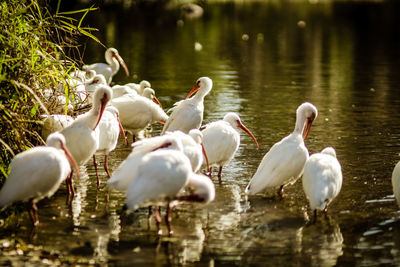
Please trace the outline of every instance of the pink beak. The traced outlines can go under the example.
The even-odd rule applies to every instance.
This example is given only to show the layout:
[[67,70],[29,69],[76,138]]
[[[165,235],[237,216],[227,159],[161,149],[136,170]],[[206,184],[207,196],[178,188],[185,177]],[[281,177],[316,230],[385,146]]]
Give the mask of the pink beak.
[[188,95],[187,95],[185,99],[188,99],[190,97],[199,90],[200,87],[199,87],[197,83],[193,89],[191,89],[191,90]]
[[243,125],[241,121],[238,120],[237,123],[238,121],[238,128],[239,128],[249,135],[252,138],[256,145],[257,149],[259,148],[259,145],[255,137],[248,128]]
[[126,145],[128,145],[127,139],[125,133],[125,132],[119,118],[119,115],[117,115],[117,119],[119,126],[120,132],[122,133],[124,141],[124,145],[128,146]]
[[209,162],[207,154],[205,149],[203,145],[203,142],[201,145],[203,154],[204,154],[206,161],[207,166],[207,170],[209,170],[210,166],[209,168]]
[[66,156],[76,173],[78,177],[79,178],[80,178],[80,174],[78,166],[75,160],[67,148],[62,142],[61,144],[61,148],[64,152]]
[[129,76],[129,71],[123,59],[119,55],[115,54],[112,56],[117,59],[117,60],[124,69],[127,76]]

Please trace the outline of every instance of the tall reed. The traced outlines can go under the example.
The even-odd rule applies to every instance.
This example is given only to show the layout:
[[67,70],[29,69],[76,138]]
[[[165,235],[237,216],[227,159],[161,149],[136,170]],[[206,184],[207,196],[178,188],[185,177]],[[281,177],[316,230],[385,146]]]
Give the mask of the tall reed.
[[[49,109],[43,94],[43,89],[57,88],[60,82],[65,85],[65,94],[69,96],[71,92],[66,83],[68,72],[75,69],[81,59],[79,52],[77,40],[79,35],[85,35],[99,42],[90,32],[95,29],[83,27],[82,22],[87,13],[95,9],[92,8],[70,12],[59,12],[60,2],[58,2],[57,9],[53,12],[46,6],[44,1],[36,0],[22,1],[18,0],[0,1],[0,115],[0,186],[7,176],[9,163],[16,154],[37,145],[45,144],[38,133],[41,125],[40,115],[51,113]],[[79,15],[80,19],[72,18]]]

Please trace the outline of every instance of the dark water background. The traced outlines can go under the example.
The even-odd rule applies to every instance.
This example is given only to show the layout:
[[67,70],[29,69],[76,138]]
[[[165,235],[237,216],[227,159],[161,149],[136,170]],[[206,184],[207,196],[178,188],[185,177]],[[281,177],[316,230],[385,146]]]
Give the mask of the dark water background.
[[[174,237],[157,236],[154,220],[148,223],[146,209],[125,218],[120,213],[124,200],[123,194],[112,191],[109,204],[105,202],[106,188],[96,189],[93,164],[89,162],[76,186],[78,193],[70,210],[65,203],[66,193],[64,184],[52,199],[39,202],[40,226],[32,230],[26,211],[1,220],[0,237],[0,265],[19,264],[28,261],[33,264],[105,264],[130,265],[135,264],[168,265],[243,265],[247,264],[313,266],[368,266],[400,264],[400,214],[392,194],[391,173],[396,162],[400,160],[400,26],[399,5],[395,2],[336,2],[318,3],[281,1],[261,2],[238,2],[210,3],[205,6],[203,17],[194,21],[183,18],[179,7],[173,6],[161,10],[158,6],[137,6],[124,10],[119,6],[106,6],[88,16],[88,23],[101,30],[97,34],[103,43],[118,49],[134,76],[127,78],[121,70],[114,78],[115,83],[138,82],[143,79],[150,81],[164,107],[170,108],[173,103],[183,98],[200,76],[213,78],[214,88],[205,100],[204,123],[220,119],[229,111],[238,112],[244,123],[258,139],[261,148],[257,150],[249,137],[242,135],[242,143],[234,159],[224,170],[222,185],[216,185],[217,199],[208,206],[186,204],[175,208],[172,220]],[[307,225],[310,214],[300,180],[285,190],[290,196],[283,200],[262,196],[245,198],[244,189],[262,158],[271,146],[294,129],[296,107],[304,101],[312,102],[320,112],[305,143],[311,154],[328,146],[333,146],[342,165],[344,180],[341,193],[332,204],[327,218],[321,218],[315,225]],[[88,42],[84,56],[87,63],[104,61],[104,49],[93,42]],[[129,154],[129,149],[120,145],[109,157],[112,170]],[[194,50],[195,42],[202,44],[202,51]],[[152,135],[158,134],[161,126],[155,126]],[[106,181],[106,174],[102,171],[102,180]]]

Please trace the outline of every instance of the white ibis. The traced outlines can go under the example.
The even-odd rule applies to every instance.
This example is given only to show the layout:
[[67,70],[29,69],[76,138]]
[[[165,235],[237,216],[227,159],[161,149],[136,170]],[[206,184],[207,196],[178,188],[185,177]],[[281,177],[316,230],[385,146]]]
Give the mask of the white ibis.
[[146,81],[147,80],[142,80],[139,84],[133,83],[129,83],[124,85],[127,86],[131,89],[135,90],[139,95],[143,95],[145,88],[150,88],[151,86],[150,82]]
[[210,178],[212,175],[212,166],[218,166],[219,170],[218,174],[219,182],[221,183],[222,170],[223,166],[227,165],[233,158],[240,144],[240,134],[236,130],[236,128],[243,130],[246,133],[252,138],[258,149],[258,143],[255,137],[247,127],[243,125],[239,116],[235,113],[230,112],[225,115],[223,119],[208,124],[201,127],[203,136],[203,144],[209,158],[210,168],[208,169]]
[[[166,219],[169,234],[172,233],[170,222],[170,202],[177,198],[178,193],[189,183],[190,178],[193,174],[190,162],[183,152],[182,142],[177,138],[172,138],[171,140],[159,146],[166,149],[157,150],[147,154],[143,158],[137,168],[135,177],[128,187],[126,205],[131,209],[137,209],[140,205],[158,204],[167,202]],[[156,208],[156,218],[158,229],[161,222],[158,208]],[[208,197],[201,197],[195,199],[201,201],[212,199],[212,191]],[[197,178],[191,185],[196,187]],[[209,188],[207,185],[201,189]]]
[[188,184],[187,182],[186,188],[189,193],[184,193],[176,198],[177,200],[184,201],[195,201],[199,202],[208,203],[215,199],[215,186],[213,182],[206,175],[193,173],[189,177]]
[[[107,85],[107,83],[105,77],[101,74],[96,74],[91,80],[85,83],[86,89],[88,96],[88,101],[87,101],[90,105],[93,101],[93,96],[96,89],[103,86],[103,85]],[[114,98],[114,93],[113,96]]]
[[61,183],[64,181],[71,170],[70,163],[78,172],[78,167],[73,157],[66,147],[65,137],[61,134],[57,132],[48,136],[47,141],[47,146],[39,146],[20,153],[12,160],[10,167],[11,171],[0,192],[0,207],[5,207],[16,201],[28,201],[27,208],[34,227],[39,223],[36,203],[46,197],[51,197],[58,189]]
[[85,70],[90,71],[88,70],[93,70],[98,74],[102,74],[105,78],[108,84],[110,84],[112,80],[112,77],[119,71],[120,65],[124,68],[126,75],[129,76],[129,72],[127,67],[124,61],[115,48],[108,48],[105,53],[105,59],[107,63],[108,64],[102,63],[97,63],[83,66],[82,69]]
[[154,103],[150,100],[142,96],[136,96],[132,97],[128,94],[117,98],[112,99],[111,104],[118,109],[120,115],[120,119],[121,123],[126,131],[130,132],[133,136],[133,143],[137,139],[135,138],[138,133],[146,128],[150,124],[157,122],[165,122],[168,118],[168,116],[163,110],[160,106]]
[[108,166],[108,157],[109,153],[115,149],[117,144],[118,138],[121,132],[124,138],[124,143],[127,144],[127,142],[124,131],[119,119],[119,113],[117,109],[113,106],[109,106],[105,108],[105,110],[96,130],[98,136],[99,144],[96,152],[93,157],[97,180],[98,186],[100,183],[99,177],[97,169],[96,154],[104,155],[104,168],[109,178],[111,177]]
[[131,89],[129,86],[123,85],[115,85],[112,87],[113,93],[113,98],[117,98],[122,96],[128,94],[135,96],[139,95],[138,94],[135,90]]
[[393,170],[392,175],[392,185],[394,194],[398,205],[400,206],[400,162],[398,162]]
[[335,150],[331,147],[327,147],[320,152],[322,153],[316,153],[310,156],[305,165],[302,180],[304,191],[309,201],[310,207],[314,212],[315,219],[317,215],[317,210],[323,211],[326,214],[328,207],[332,200],[336,198],[341,189],[342,183],[342,176],[341,165],[337,159]]
[[[78,165],[84,165],[94,154],[98,147],[98,139],[94,131],[99,123],[101,119],[104,110],[108,102],[112,97],[112,92],[109,86],[103,85],[97,89],[94,94],[93,106],[88,112],[80,116],[69,126],[63,129],[61,132],[66,138],[66,145],[76,161]],[[68,190],[70,194],[74,195],[74,190],[72,176],[72,171],[70,176],[67,180]]]
[[71,116],[63,114],[54,114],[50,115],[42,115],[41,117],[44,119],[42,128],[41,133],[42,138],[45,139],[52,133],[58,131],[60,131],[66,127],[73,123],[74,119]]
[[[212,80],[207,77],[200,77],[197,81],[193,89],[190,91],[185,100],[180,101],[174,104],[174,108],[171,108],[172,113],[167,121],[164,126],[161,135],[168,131],[180,130],[187,133],[192,129],[198,129],[201,124],[203,119],[204,103],[204,97],[209,93],[212,88]],[[198,93],[194,97],[187,99],[196,92]]]
[[248,195],[254,195],[267,188],[280,187],[278,192],[281,197],[283,196],[283,187],[289,183],[293,183],[301,176],[306,162],[309,156],[308,151],[304,143],[313,121],[317,116],[318,112],[315,106],[307,102],[302,104],[297,108],[296,115],[296,122],[294,131],[289,135],[273,145],[262,160],[256,172],[253,176],[245,191]]
[[[196,173],[199,171],[202,165],[209,165],[208,160],[208,156],[205,149],[203,145],[203,134],[197,129],[191,129],[188,134],[186,134],[180,131],[167,132],[165,136],[172,136],[176,137],[180,139],[183,145],[183,150],[184,154],[188,157],[191,163],[193,172]],[[204,161],[202,160],[204,156]]]
[[108,181],[110,188],[122,191],[126,191],[130,183],[134,179],[137,167],[145,155],[157,149],[164,149],[164,144],[173,143],[176,138],[183,146],[183,152],[189,159],[191,163],[193,171],[197,172],[199,169],[203,161],[202,153],[206,153],[205,152],[201,144],[202,140],[202,136],[199,130],[191,130],[190,135],[178,131],[174,132],[169,132],[163,136],[157,136],[140,140],[132,144],[133,149],[129,156],[121,163]]

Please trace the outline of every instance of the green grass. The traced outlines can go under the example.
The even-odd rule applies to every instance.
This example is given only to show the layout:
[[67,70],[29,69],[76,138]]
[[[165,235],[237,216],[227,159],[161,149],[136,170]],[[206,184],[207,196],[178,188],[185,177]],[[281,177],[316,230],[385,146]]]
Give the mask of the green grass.
[[[12,0],[0,2],[0,133],[0,185],[4,182],[9,170],[9,163],[16,154],[37,145],[43,145],[44,141],[39,134],[41,126],[40,115],[53,112],[43,96],[43,89],[57,88],[61,81],[66,86],[66,80],[69,76],[68,72],[75,69],[81,60],[77,43],[77,37],[84,35],[100,43],[91,33],[94,29],[82,27],[82,23],[87,13],[95,9],[92,8],[70,12],[59,12],[60,0],[58,4],[57,9],[51,13],[49,9],[39,0],[23,1]],[[66,94],[72,94],[67,86]],[[78,20],[72,17],[80,17]]]

